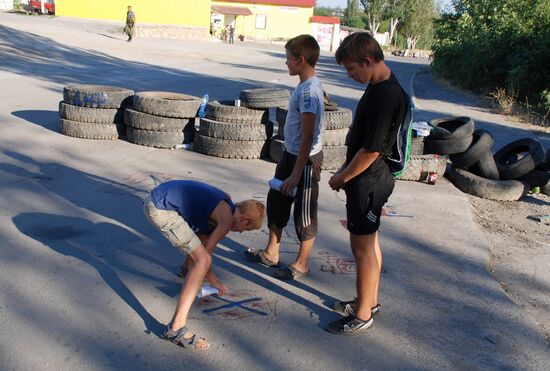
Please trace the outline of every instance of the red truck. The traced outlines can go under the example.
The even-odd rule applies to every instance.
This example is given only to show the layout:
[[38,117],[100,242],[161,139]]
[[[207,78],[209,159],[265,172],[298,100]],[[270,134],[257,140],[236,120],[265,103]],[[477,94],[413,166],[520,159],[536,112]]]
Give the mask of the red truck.
[[[42,13],[41,2],[42,1],[29,0],[28,5],[29,11],[40,14]],[[55,0],[43,0],[44,4],[44,13],[49,14],[55,14]]]

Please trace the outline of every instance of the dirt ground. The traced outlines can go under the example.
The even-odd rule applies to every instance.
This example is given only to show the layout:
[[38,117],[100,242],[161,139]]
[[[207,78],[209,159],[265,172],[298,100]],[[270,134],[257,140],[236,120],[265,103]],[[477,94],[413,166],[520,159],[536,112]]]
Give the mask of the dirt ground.
[[523,308],[544,331],[548,345],[550,346],[550,282],[544,280],[543,272],[547,272],[550,266],[550,225],[536,220],[536,215],[550,215],[550,197],[543,194],[528,194],[521,201],[511,202],[495,201],[469,196],[476,222],[480,225],[487,241],[492,245],[488,264],[488,268],[510,298]]

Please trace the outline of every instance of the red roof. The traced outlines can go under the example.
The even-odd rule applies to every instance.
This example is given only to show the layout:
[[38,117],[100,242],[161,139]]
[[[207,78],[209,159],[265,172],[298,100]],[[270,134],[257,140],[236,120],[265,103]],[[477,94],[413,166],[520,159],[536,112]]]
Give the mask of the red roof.
[[340,24],[340,19],[336,17],[322,16],[317,16],[315,15],[311,17],[311,23],[333,24]]
[[256,4],[277,5],[287,6],[302,7],[315,7],[315,0],[222,0],[225,2],[239,3],[248,4]]
[[249,8],[245,7],[228,6],[218,5],[214,5],[214,3],[211,7],[212,11],[216,12],[219,14],[241,15],[252,15],[252,13]]

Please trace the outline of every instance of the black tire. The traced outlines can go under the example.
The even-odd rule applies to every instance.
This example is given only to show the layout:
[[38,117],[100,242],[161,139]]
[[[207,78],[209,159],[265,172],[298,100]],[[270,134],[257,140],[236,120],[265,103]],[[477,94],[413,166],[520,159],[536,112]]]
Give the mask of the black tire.
[[85,139],[104,140],[113,140],[118,138],[119,134],[117,130],[117,124],[111,124],[89,123],[68,120],[64,119],[60,119],[60,133],[68,136]]
[[325,109],[324,117],[325,119],[325,130],[330,130],[348,128],[351,124],[353,119],[351,110],[347,108],[338,107],[333,110],[329,110]]
[[546,189],[550,187],[550,171],[547,171],[546,169],[540,166],[535,169],[519,178],[519,180],[526,182],[531,188],[536,187],[540,187],[542,193],[542,189]]
[[542,163],[544,159],[544,149],[539,141],[533,138],[524,138],[508,144],[495,153],[494,158],[500,174],[501,179],[516,179],[526,174],[535,169],[538,165]]
[[340,168],[345,161],[346,157],[347,147],[345,146],[323,146],[323,162],[321,168],[323,170],[335,170]]
[[124,114],[124,121],[127,125],[136,129],[152,131],[175,132],[183,131],[184,128],[188,125],[191,120],[189,119],[183,119],[166,117],[149,114],[131,109],[126,107]]
[[440,154],[440,155],[461,153],[468,149],[473,139],[472,135],[460,138],[444,139],[433,139],[430,134],[425,140],[424,149],[425,154]]
[[265,116],[270,114],[267,110],[259,110],[242,107],[237,107],[234,105],[234,101],[213,101],[208,103],[205,110],[206,114],[206,118],[224,123],[255,124],[260,124],[266,120]]
[[413,181],[423,181],[427,180],[428,174],[431,172],[435,172],[440,178],[445,174],[447,161],[446,157],[435,154],[429,154],[427,155],[411,155],[404,172],[403,172],[395,179]]
[[323,147],[326,146],[341,146],[345,145],[345,142],[347,134],[349,130],[346,127],[345,129],[341,129],[325,130],[323,134]]
[[195,135],[197,135],[198,131],[195,127],[195,120],[197,119],[189,119],[189,123],[184,127],[183,132],[183,144],[189,144],[194,142]]
[[64,87],[63,94],[64,102],[71,105],[95,108],[103,108],[110,109],[128,106],[135,91],[129,89],[113,86],[73,84]]
[[528,192],[529,188],[527,184],[516,180],[492,180],[481,177],[464,170],[452,167],[447,173],[448,178],[457,188],[466,193],[482,198],[501,201],[508,201],[519,200]]
[[273,88],[258,88],[256,89],[247,89],[240,92],[239,98],[241,101],[241,105],[245,107],[259,109],[265,109],[280,106],[287,106],[290,97],[290,93],[287,89]]
[[429,135],[434,139],[448,139],[465,137],[473,134],[475,129],[474,121],[468,117],[449,117],[445,118],[441,118],[430,120],[429,125],[433,127]]
[[129,126],[127,132],[128,141],[135,144],[159,148],[164,148],[171,149],[183,143],[184,139],[184,135],[182,131],[176,132],[153,131],[137,129]]
[[462,153],[450,155],[450,159],[454,166],[461,169],[466,169],[480,160],[482,156],[491,151],[491,149],[494,143],[494,139],[489,132],[483,129],[479,129],[475,131],[474,130],[472,143],[468,149]]
[[285,107],[276,107],[276,111],[275,114],[276,120],[280,127],[285,125],[286,119],[288,112],[287,108]]
[[239,95],[239,100],[252,100],[257,99],[261,100],[266,99],[271,99],[290,98],[290,91],[286,89],[278,88],[254,88],[252,89],[246,89],[241,91]]
[[410,150],[410,155],[419,156],[424,154],[424,139],[426,139],[422,136],[420,137],[414,137],[411,139]]
[[274,125],[275,125],[274,121],[270,120],[267,120],[264,124],[265,135],[268,140],[272,138],[274,134]]
[[146,113],[159,116],[178,118],[191,118],[195,117],[202,102],[201,98],[185,94],[169,92],[150,91],[148,92],[140,92],[135,94],[133,100],[133,109]]
[[[325,108],[324,116],[325,120],[325,130],[334,130],[347,128],[351,125],[352,119],[352,112],[350,109],[332,106],[329,108]],[[284,107],[276,107],[276,120],[279,125],[279,135],[284,131],[284,127],[288,110]]]
[[199,132],[201,135],[213,138],[246,141],[253,140],[266,140],[266,126],[262,124],[228,123],[216,121],[208,119],[200,119],[200,127]]
[[545,152],[545,156],[544,163],[549,166],[550,166],[550,148],[546,148]]
[[500,178],[499,171],[496,164],[491,151],[488,151],[480,157],[479,161],[474,164],[471,172],[475,173],[487,179],[499,180]]
[[239,159],[255,159],[260,158],[265,141],[264,140],[254,141],[247,141],[227,140],[207,137],[199,134],[195,137],[194,148],[195,151],[206,155],[224,158]]
[[59,112],[60,118],[73,121],[92,123],[110,123],[123,122],[122,109],[114,109],[94,108],[71,105],[61,101],[59,104]]
[[282,157],[282,155],[284,151],[284,140],[282,139],[277,135],[271,139],[271,140],[269,148],[269,158],[276,163],[278,163]]

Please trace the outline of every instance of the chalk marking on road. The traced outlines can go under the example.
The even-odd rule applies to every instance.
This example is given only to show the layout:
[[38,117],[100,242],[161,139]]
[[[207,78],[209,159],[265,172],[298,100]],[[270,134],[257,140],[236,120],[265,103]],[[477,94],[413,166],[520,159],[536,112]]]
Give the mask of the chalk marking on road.
[[243,304],[257,301],[261,301],[262,299],[258,297],[236,301],[225,299],[217,295],[212,295],[212,297],[216,298],[227,303],[229,303],[217,307],[203,310],[203,313],[209,313],[215,311],[224,309],[228,309],[236,307],[261,315],[267,316],[268,314],[264,312],[245,306]]

